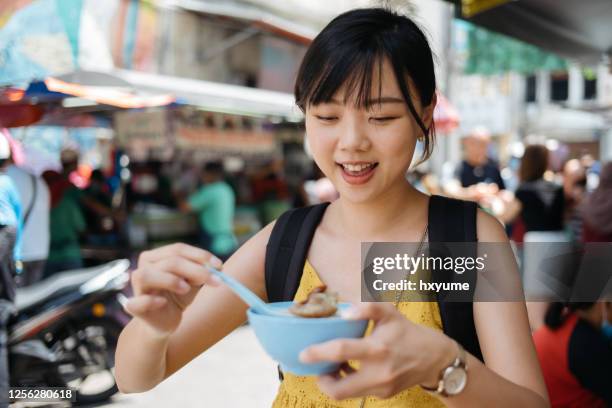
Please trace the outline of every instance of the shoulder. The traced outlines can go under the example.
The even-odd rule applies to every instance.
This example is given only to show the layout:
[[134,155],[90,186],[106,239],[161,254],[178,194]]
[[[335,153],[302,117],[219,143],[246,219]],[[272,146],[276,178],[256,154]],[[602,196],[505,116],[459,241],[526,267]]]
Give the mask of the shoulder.
[[229,183],[228,183],[224,181],[220,181],[213,184],[203,186],[202,189],[204,191],[211,194],[224,194],[233,193],[233,190]]
[[205,196],[207,193],[208,195],[208,186],[202,186],[200,187],[194,191],[189,195],[189,199],[191,200],[198,197]]
[[227,182],[224,182],[220,184],[220,189],[226,194],[234,195],[234,190],[231,185]]
[[479,208],[477,210],[477,232],[478,240],[482,242],[508,242],[508,238],[503,225],[497,218]]
[[[431,196],[430,200],[436,200],[430,204],[432,209],[437,210],[436,213],[443,213],[447,216],[451,216],[461,209],[461,207],[470,206],[476,206],[476,223],[478,240],[484,242],[507,242],[508,240],[503,224],[496,218],[485,211],[479,208],[475,202],[467,200],[463,200],[439,196]],[[453,208],[455,211],[448,211]]]

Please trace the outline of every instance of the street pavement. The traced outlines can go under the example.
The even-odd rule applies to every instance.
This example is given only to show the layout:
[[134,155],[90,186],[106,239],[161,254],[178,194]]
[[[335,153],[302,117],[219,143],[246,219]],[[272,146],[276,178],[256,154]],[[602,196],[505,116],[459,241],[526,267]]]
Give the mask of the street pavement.
[[248,326],[242,326],[152,390],[138,394],[117,394],[109,404],[98,405],[97,407],[154,408],[225,407],[231,408],[254,407],[270,407],[279,384],[276,365],[265,353],[257,341],[253,332]]

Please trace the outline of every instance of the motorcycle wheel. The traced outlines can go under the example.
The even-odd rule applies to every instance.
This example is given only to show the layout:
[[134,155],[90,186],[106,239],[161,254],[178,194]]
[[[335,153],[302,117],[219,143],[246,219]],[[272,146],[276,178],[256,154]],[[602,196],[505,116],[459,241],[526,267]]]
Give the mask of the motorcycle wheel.
[[[118,338],[123,326],[115,320],[108,318],[92,318],[73,322],[71,331],[77,335],[81,347],[85,347],[85,351],[88,355],[90,360],[96,360],[95,364],[90,364],[84,359],[79,359],[81,365],[76,369],[83,374],[75,376],[71,375],[65,378],[67,385],[76,391],[76,405],[92,404],[106,401],[119,391],[115,381],[114,372],[115,351]],[[63,344],[75,341],[68,337],[74,337],[74,334],[63,333],[58,339]],[[79,353],[78,349],[72,352]],[[87,373],[92,369],[96,371]]]

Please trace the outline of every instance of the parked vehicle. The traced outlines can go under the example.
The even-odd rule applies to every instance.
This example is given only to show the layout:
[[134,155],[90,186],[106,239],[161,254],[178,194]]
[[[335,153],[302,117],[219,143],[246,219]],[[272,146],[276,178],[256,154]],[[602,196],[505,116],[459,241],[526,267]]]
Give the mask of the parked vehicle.
[[11,387],[70,387],[76,391],[77,403],[94,403],[107,400],[118,391],[113,375],[115,350],[118,336],[129,318],[120,305],[127,299],[122,293],[129,280],[130,261],[123,259],[90,268],[61,272],[31,286],[18,289],[15,302],[16,312],[8,323],[8,343]]

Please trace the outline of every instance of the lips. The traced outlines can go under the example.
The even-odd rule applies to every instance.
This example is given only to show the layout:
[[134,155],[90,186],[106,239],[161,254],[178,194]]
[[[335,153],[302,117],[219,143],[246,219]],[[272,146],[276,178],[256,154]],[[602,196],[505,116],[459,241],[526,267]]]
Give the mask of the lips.
[[377,162],[352,162],[350,163],[338,163],[343,177],[346,182],[353,185],[357,185],[366,183],[374,174],[376,168],[378,164]]

